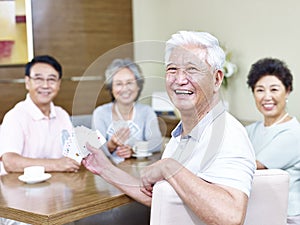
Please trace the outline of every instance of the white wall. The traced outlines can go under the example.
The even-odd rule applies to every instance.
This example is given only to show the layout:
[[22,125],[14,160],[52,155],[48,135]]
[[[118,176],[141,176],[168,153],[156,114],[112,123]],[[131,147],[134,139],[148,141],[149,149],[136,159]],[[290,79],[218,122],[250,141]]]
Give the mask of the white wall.
[[[294,76],[294,90],[289,97],[288,108],[289,113],[300,118],[300,112],[299,105],[296,99],[300,94],[300,64],[297,55],[300,51],[300,31],[299,27],[300,15],[300,1],[296,0],[254,0],[250,1],[244,0],[155,0],[133,0],[134,40],[139,41],[149,40],[162,42],[168,40],[171,34],[179,30],[197,30],[210,32],[218,38],[222,45],[232,52],[232,61],[237,64],[239,70],[237,74],[229,80],[229,86],[226,95],[230,104],[230,111],[236,116],[241,119],[248,120],[255,120],[261,117],[256,109],[251,92],[246,85],[246,80],[247,74],[252,63],[263,57],[275,57],[284,60],[288,65]],[[148,64],[142,67],[146,76],[153,75],[158,78],[151,81],[151,85],[147,81],[144,94],[148,95],[153,87],[157,89],[164,89],[163,81],[164,75],[164,71],[162,63],[155,63],[155,66]],[[147,52],[137,50],[136,57],[139,58]],[[162,61],[162,55],[156,57]],[[162,46],[156,49],[163,51]],[[154,48],[147,48],[150,50]]]

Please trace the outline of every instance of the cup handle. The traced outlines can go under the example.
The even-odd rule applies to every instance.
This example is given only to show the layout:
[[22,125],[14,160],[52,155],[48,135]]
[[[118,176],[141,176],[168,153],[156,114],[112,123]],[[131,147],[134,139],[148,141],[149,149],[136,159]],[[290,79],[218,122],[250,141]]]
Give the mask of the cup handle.
[[137,153],[137,146],[133,146],[132,149],[134,153]]

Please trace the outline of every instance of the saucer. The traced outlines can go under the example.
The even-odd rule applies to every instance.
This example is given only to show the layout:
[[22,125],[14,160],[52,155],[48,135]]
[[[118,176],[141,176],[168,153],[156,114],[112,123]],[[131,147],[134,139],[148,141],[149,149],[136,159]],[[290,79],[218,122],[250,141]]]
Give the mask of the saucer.
[[149,153],[143,154],[132,154],[133,157],[139,158],[143,158],[151,156],[152,154],[150,151]]
[[51,176],[51,174],[47,173],[45,173],[41,176],[37,177],[33,178],[34,177],[28,177],[24,175],[20,175],[18,178],[19,180],[29,184],[32,184],[42,182],[50,178]]

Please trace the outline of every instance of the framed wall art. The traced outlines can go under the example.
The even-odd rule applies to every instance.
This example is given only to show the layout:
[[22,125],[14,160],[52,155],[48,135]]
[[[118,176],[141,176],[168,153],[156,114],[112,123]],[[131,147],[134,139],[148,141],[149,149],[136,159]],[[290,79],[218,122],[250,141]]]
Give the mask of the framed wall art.
[[31,4],[31,0],[0,0],[0,25],[1,29],[0,36],[0,66],[6,66],[23,65],[33,58],[33,44],[32,21]]

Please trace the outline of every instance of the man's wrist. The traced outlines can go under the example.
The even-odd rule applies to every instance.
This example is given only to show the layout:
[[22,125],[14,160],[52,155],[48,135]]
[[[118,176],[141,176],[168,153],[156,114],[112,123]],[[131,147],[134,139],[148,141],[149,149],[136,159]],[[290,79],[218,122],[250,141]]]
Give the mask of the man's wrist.
[[168,180],[178,173],[183,167],[179,162],[171,158],[167,158],[163,160],[166,161],[161,164],[163,164],[162,171],[163,176],[165,180]]

